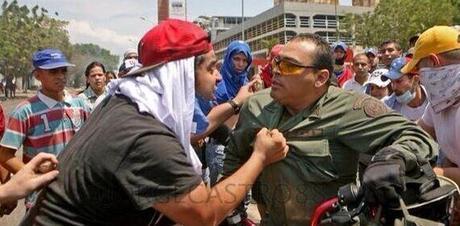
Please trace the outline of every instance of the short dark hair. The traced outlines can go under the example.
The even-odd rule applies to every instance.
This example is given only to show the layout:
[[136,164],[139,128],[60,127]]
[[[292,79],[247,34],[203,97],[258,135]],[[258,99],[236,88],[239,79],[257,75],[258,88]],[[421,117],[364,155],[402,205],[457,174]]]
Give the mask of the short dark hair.
[[330,79],[334,76],[333,73],[333,64],[334,64],[332,51],[330,46],[328,42],[326,41],[320,36],[316,34],[306,33],[301,33],[291,39],[290,41],[305,41],[313,43],[316,46],[315,51],[312,57],[313,57],[313,61],[312,66],[314,66],[317,70],[326,69],[328,70],[330,75]]
[[103,64],[97,61],[94,61],[90,63],[86,68],[85,72],[85,76],[88,77],[91,70],[92,69],[95,67],[101,67],[103,71],[104,75],[106,72],[105,68]]
[[394,44],[396,49],[396,50],[400,51],[401,50],[401,46],[398,41],[394,40],[385,40],[387,41],[383,41],[379,47],[379,50],[383,48],[383,46],[390,44]]

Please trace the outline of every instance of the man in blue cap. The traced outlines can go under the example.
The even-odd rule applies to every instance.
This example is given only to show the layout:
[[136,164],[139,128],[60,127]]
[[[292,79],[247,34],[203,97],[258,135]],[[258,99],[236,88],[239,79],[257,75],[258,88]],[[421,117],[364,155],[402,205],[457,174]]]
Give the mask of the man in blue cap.
[[[10,115],[3,138],[0,142],[0,164],[13,173],[17,173],[28,162],[39,153],[43,152],[58,155],[73,136],[81,127],[89,115],[89,109],[82,99],[73,97],[64,90],[66,84],[67,72],[67,68],[75,65],[69,63],[63,53],[57,49],[44,49],[38,51],[33,54],[32,62],[34,67],[33,73],[36,79],[41,82],[41,88],[36,95],[20,103],[15,110]],[[19,148],[23,145],[23,154],[22,161],[14,155]],[[26,197],[26,207],[30,208],[34,202],[33,196]]]
[[384,100],[385,104],[394,110],[400,113],[407,118],[413,121],[419,120],[423,114],[427,105],[428,105],[428,101],[425,89],[420,83],[420,77],[418,73],[412,72],[404,74],[401,72],[401,68],[403,68],[410,59],[405,57],[399,57],[392,61],[389,72],[385,77],[391,80],[392,90],[393,88],[393,94]]
[[343,86],[345,82],[353,77],[353,73],[351,69],[345,66],[345,62],[347,55],[347,45],[343,42],[335,42],[337,43],[333,43],[332,47],[333,51],[333,56],[335,61],[334,66],[334,73],[336,77],[337,81],[337,84],[341,87]]

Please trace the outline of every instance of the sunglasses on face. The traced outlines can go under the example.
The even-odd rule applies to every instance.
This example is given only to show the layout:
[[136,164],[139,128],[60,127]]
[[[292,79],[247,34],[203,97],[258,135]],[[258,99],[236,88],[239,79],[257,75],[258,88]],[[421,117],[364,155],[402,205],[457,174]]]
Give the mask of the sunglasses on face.
[[279,57],[275,57],[272,61],[271,63],[272,65],[272,69],[277,68],[278,68],[281,73],[281,75],[299,75],[305,70],[303,69],[310,68],[314,69],[317,67],[313,66],[310,66],[298,64]]

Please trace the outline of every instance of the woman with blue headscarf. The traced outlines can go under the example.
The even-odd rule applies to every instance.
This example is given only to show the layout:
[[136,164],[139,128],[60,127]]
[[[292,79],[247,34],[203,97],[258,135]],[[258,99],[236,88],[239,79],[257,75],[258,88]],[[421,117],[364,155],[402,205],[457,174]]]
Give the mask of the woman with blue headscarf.
[[247,43],[239,40],[231,42],[227,48],[224,58],[220,73],[222,77],[222,81],[218,84],[217,89],[215,94],[216,98],[216,102],[219,104],[223,103],[234,98],[242,86],[248,83],[249,68],[252,62],[251,50]]

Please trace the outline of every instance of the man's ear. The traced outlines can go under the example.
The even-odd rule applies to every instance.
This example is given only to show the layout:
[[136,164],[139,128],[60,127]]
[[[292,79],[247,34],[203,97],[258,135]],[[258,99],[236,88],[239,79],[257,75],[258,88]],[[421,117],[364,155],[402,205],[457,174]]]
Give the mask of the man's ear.
[[439,57],[435,54],[431,53],[429,56],[429,59],[433,62],[433,66],[438,67],[442,64],[441,63]]
[[38,80],[39,80],[39,76],[38,69],[34,69],[32,72],[33,76]]
[[329,81],[330,75],[329,71],[325,69],[322,69],[318,71],[316,76],[315,87],[319,88],[320,87],[324,85]]

